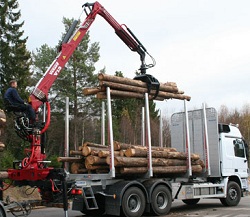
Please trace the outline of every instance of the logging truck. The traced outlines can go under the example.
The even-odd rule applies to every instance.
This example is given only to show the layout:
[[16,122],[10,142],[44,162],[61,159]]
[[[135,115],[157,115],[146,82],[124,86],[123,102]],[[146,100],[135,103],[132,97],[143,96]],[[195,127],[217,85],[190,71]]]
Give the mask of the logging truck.
[[[24,114],[18,114],[15,121],[16,133],[23,139],[30,142],[30,148],[25,149],[26,158],[13,162],[13,167],[0,173],[2,179],[11,179],[14,186],[28,185],[39,187],[43,201],[49,202],[62,202],[67,217],[68,203],[67,199],[72,198],[72,209],[81,211],[82,213],[96,216],[105,214],[118,216],[122,214],[127,217],[141,217],[144,213],[152,215],[165,215],[169,213],[173,199],[179,199],[189,205],[196,204],[202,198],[218,198],[224,206],[235,206],[239,203],[241,198],[248,190],[248,181],[247,146],[238,128],[234,125],[218,124],[218,120],[216,110],[212,108],[184,112],[174,114],[171,119],[171,148],[160,147],[156,148],[151,144],[151,137],[149,113],[149,99],[156,99],[161,100],[173,98],[181,99],[185,102],[191,98],[172,87],[167,88],[170,93],[165,93],[160,83],[153,76],[146,74],[146,70],[156,65],[154,59],[126,25],[120,25],[105,9],[99,2],[83,4],[83,8],[88,18],[77,28],[78,20],[74,21],[63,41],[57,56],[33,90],[29,98],[29,102],[37,115],[43,106],[43,121],[38,121],[33,126]],[[104,18],[114,29],[119,38],[133,51],[139,54],[141,63],[140,70],[140,75],[135,77],[137,88],[129,88],[130,92],[124,95],[124,89],[128,86],[102,82],[102,86],[105,86],[105,93],[97,92],[100,99],[105,98],[107,103],[108,131],[108,144],[101,144],[100,150],[108,146],[108,153],[105,160],[98,158],[97,162],[106,162],[105,165],[95,165],[85,166],[76,173],[71,173],[63,168],[48,167],[50,162],[46,160],[45,148],[46,132],[50,124],[50,104],[48,98],[48,93],[52,85],[85,35],[98,14]],[[127,154],[131,152],[133,156],[118,156],[114,147],[111,104],[111,96],[119,98],[128,97],[141,98],[145,99],[145,128],[142,133],[143,141],[140,147],[127,144],[127,148],[132,148]],[[5,102],[6,110],[17,112],[9,102]],[[145,59],[147,53],[152,60],[153,64],[146,64]],[[0,202],[0,216],[6,216],[4,208]],[[77,160],[87,160],[86,156]],[[140,85],[138,89],[137,82],[145,83]],[[106,141],[104,136],[102,132],[102,141]],[[121,155],[127,152],[120,150]],[[114,91],[114,87],[120,89]],[[104,117],[102,122],[106,123]]]
[[[151,147],[150,138],[150,128],[148,120],[146,120],[146,141],[147,155],[146,153],[147,165],[131,165],[127,166],[122,163],[114,166],[116,154],[114,152],[114,145],[111,140],[109,145],[110,149],[109,162],[110,171],[105,174],[88,173],[82,174],[68,174],[67,181],[72,183],[70,195],[73,199],[72,209],[80,211],[85,214],[98,216],[104,213],[117,216],[123,215],[127,217],[139,217],[146,213],[151,215],[164,215],[168,214],[171,208],[172,201],[177,200],[181,200],[188,205],[193,205],[198,203],[201,198],[218,198],[223,205],[228,206],[236,206],[240,201],[242,196],[246,195],[248,191],[248,151],[247,146],[237,126],[230,124],[218,124],[217,113],[214,108],[205,108],[198,110],[181,112],[173,114],[171,118],[171,148],[176,148],[180,154],[185,153],[185,163],[184,170],[182,170],[183,166],[169,166],[165,161],[161,164],[157,165],[153,159],[161,159],[169,157],[168,152],[173,154],[174,150],[155,151],[155,147]],[[203,163],[200,168],[193,166],[193,153],[198,154]],[[119,171],[119,167],[124,168]],[[139,162],[142,157],[138,158]],[[108,118],[112,119],[112,115]]]

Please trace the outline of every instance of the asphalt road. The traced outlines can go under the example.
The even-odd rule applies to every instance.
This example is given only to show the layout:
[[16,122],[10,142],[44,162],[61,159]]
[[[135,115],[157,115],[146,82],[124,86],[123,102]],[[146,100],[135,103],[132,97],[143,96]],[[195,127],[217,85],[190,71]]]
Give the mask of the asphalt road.
[[[235,207],[226,207],[222,205],[218,199],[211,199],[201,200],[197,205],[191,206],[186,205],[181,201],[174,201],[170,213],[165,217],[180,217],[184,216],[193,217],[199,217],[203,216],[210,217],[250,217],[250,196],[241,198],[240,204]],[[32,210],[32,211],[29,217],[61,217],[65,216],[63,209],[55,208],[45,208],[41,209]],[[82,212],[69,210],[68,213],[68,217],[84,217],[86,216],[80,213]]]

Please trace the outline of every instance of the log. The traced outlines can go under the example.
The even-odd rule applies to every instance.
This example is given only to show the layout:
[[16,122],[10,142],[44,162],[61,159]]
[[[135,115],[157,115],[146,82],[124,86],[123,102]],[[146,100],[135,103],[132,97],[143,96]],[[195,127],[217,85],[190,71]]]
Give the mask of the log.
[[81,169],[82,174],[83,173],[86,173],[87,171],[87,169],[86,169],[84,164],[80,163],[74,163],[76,162],[72,163],[70,169],[71,169],[71,173],[74,174],[78,174]]
[[[114,166],[117,167],[144,167],[148,165],[148,160],[147,158],[129,157],[120,157],[118,156],[114,158]],[[156,158],[152,158],[152,165],[155,166],[183,166],[187,165],[187,161],[186,160],[172,159]],[[108,156],[106,159],[106,163],[109,164],[110,164],[110,159]],[[194,161],[192,162],[195,163],[196,166],[198,162]]]
[[[187,157],[186,153],[182,152],[173,151],[175,152],[169,151],[164,151],[152,150],[151,153],[152,157],[155,158],[161,158],[178,159],[187,159]],[[130,148],[125,151],[125,156],[130,157],[146,157],[147,155],[147,150],[139,149]],[[191,156],[191,160],[199,160],[200,158],[201,157],[197,154],[192,153]]]
[[194,162],[192,159],[191,164],[194,165],[199,165],[203,168],[205,168],[205,164],[203,160],[199,159],[198,160],[194,160]]
[[8,172],[4,171],[0,171],[0,179],[7,179],[8,177]]
[[101,148],[95,147],[83,146],[82,151],[83,156],[87,156],[91,154],[92,153],[93,154],[95,150],[95,153],[97,153],[93,155],[98,155],[98,153],[101,149],[106,150],[107,150],[107,146],[105,146]]
[[125,155],[125,151],[127,150],[121,150],[118,152],[120,152],[119,156],[124,157]]
[[94,156],[90,155],[86,157],[85,161],[85,165],[89,164],[94,165],[101,165],[106,164],[106,160],[105,158],[101,158],[97,156]]
[[[121,90],[131,92],[143,93],[147,93],[148,91],[148,90],[147,86],[143,87],[134,86],[126,84],[121,83],[117,83],[108,81],[101,81],[99,84],[104,87],[111,87],[109,88],[114,89]],[[160,90],[158,96],[160,96],[165,92],[175,93],[179,94],[179,91],[176,90],[176,88],[170,86],[166,86],[164,91]],[[154,95],[156,91],[155,90],[151,90],[153,91],[149,93]],[[102,92],[100,91],[99,91],[95,93]],[[101,89],[104,90],[104,88]]]
[[[143,94],[148,92],[148,88],[146,87],[141,87],[133,86],[125,84],[117,83],[106,81],[101,81],[100,84],[102,86],[109,87],[113,90],[121,90],[124,92],[132,92],[139,93]],[[179,91],[173,90],[173,87],[169,87],[169,91],[166,87],[164,91],[159,91],[157,96],[159,97],[159,100],[161,100],[160,98],[168,99],[173,98],[182,99],[184,98],[180,96],[184,94],[184,92],[183,91]],[[151,97],[156,95],[156,90],[151,90],[149,94]],[[101,92],[104,92],[104,87],[103,89],[102,87],[103,91],[99,91],[95,93]],[[190,99],[192,98],[188,97],[184,99]],[[116,94],[113,94],[113,95],[117,95]],[[120,95],[121,94],[117,94],[118,95]]]
[[82,152],[83,151],[71,150],[70,151],[70,155],[83,155]]
[[94,95],[98,93],[98,92],[105,91],[105,90],[100,87],[97,87],[93,88],[84,88],[83,90],[83,94],[86,96],[90,95]]
[[[131,98],[144,99],[145,97],[145,95],[141,93],[130,92],[126,91],[127,92],[123,91],[115,90],[110,90],[110,93],[113,98],[114,95],[114,97],[122,99],[127,98]],[[96,96],[98,100],[99,99],[106,99],[106,97],[107,99],[106,92],[98,92]],[[154,98],[154,96],[153,95],[149,95],[149,100],[155,100],[162,101],[165,99],[161,97],[159,97]]]
[[[110,152],[107,150],[100,150],[98,153],[98,157],[103,158],[107,158],[105,157],[109,156]],[[120,156],[120,151],[114,151],[114,156]]]
[[[119,150],[131,148],[143,150],[147,150],[147,147],[146,146],[136,145],[129,144],[123,143],[116,141],[114,141],[114,150]],[[172,152],[177,151],[176,148],[168,147],[163,148],[155,146],[151,146],[152,151],[153,150],[162,151],[170,151]]]
[[[125,156],[128,157],[147,157],[148,152],[147,149],[141,149],[141,148],[139,149],[135,147],[130,147],[132,148],[127,148],[125,152]],[[165,156],[163,156],[162,157],[167,156],[166,152],[177,152],[175,148],[159,148],[159,150],[156,148],[152,148],[151,151],[153,157],[156,157],[161,158],[161,157],[160,153],[163,153],[161,154]],[[154,152],[159,152],[159,153],[156,153]]]
[[71,162],[71,163],[75,162],[75,163],[79,162],[83,162],[84,161],[83,158],[73,157],[58,157],[57,160],[59,162]]
[[101,168],[101,170],[105,169],[105,170],[109,169],[109,165],[94,165],[88,164],[86,165],[85,165],[88,170],[100,170]]
[[[99,81],[109,81],[117,83],[125,84],[134,86],[147,88],[147,84],[146,83],[139,80],[135,80],[133,79],[116,76],[100,73],[98,76]],[[160,90],[167,91],[171,92],[170,91],[169,87],[171,87],[171,91],[176,92],[178,92],[178,87],[177,89],[176,83],[172,82],[168,82],[166,83],[160,83]]]
[[[153,173],[156,174],[171,174],[186,173],[187,171],[187,167],[185,166],[170,166],[164,167],[160,166],[162,167],[153,167]],[[140,174],[148,172],[148,168],[146,167],[121,167],[119,171],[122,174]],[[201,173],[202,171],[202,167],[199,165],[196,165],[192,166],[192,172],[197,173]]]
[[100,148],[108,148],[108,146],[103,145],[89,142],[85,142],[85,144],[84,142],[82,146],[86,146]]

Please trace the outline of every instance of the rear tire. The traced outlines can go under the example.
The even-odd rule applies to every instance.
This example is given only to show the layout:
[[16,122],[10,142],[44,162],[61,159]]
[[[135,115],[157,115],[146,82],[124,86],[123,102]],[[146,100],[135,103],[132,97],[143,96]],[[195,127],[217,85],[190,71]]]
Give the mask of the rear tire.
[[185,204],[190,205],[195,205],[201,200],[198,198],[196,199],[186,199],[182,200]]
[[160,216],[161,215],[165,215],[169,213],[171,206],[172,202],[172,198],[170,190],[166,186],[162,185],[158,185],[153,191],[151,197],[151,202],[152,214]]
[[240,187],[236,182],[232,181],[231,180],[228,184],[227,189],[227,194],[226,198],[222,198],[220,199],[221,203],[225,206],[234,206],[238,205],[241,199],[241,191]]
[[145,196],[143,192],[140,188],[136,187],[129,187],[125,192],[123,196],[122,201],[121,209],[124,216],[129,217],[141,217],[144,212],[146,205],[146,201]]

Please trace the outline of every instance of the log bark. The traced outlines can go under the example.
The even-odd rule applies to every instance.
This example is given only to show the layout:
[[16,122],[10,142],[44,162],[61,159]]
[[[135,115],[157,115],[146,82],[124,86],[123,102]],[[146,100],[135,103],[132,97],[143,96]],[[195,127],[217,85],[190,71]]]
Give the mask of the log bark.
[[88,164],[86,165],[85,165],[88,170],[101,170],[105,169],[105,170],[109,169],[109,165],[94,165]]
[[[127,98],[131,98],[144,99],[145,97],[145,95],[141,93],[130,92],[126,91],[125,93],[125,91],[115,90],[110,90],[110,93],[112,97],[115,96],[113,97],[122,99]],[[107,98],[106,93],[107,92],[98,92],[96,96],[98,100],[99,99],[105,99]],[[149,95],[149,100],[155,100],[162,101],[165,99],[162,97],[156,97],[155,99],[153,95]]]
[[[160,158],[177,159],[183,159],[183,160],[187,159],[187,157],[186,153],[174,151],[166,151],[156,150],[152,149],[151,154],[153,158]],[[147,150],[132,148],[128,148],[125,152],[125,156],[130,157],[146,157],[147,155]],[[200,156],[196,154],[192,153],[191,156],[191,160],[199,160],[200,158]]]
[[[121,90],[126,93],[127,92],[133,92],[143,94],[143,95],[148,92],[148,88],[146,87],[141,87],[133,86],[125,84],[117,83],[106,81],[101,81],[100,84],[102,86],[111,88],[111,90]],[[184,93],[183,91],[179,91],[173,90],[173,87],[169,87],[169,88],[166,87],[164,91],[159,91],[157,96],[159,97],[159,100],[161,100],[161,98],[168,99],[172,98],[183,99]],[[155,95],[156,94],[156,90],[151,90],[149,94],[151,97]],[[116,95],[116,93],[113,93],[113,95],[121,96],[120,95],[118,91]],[[189,99],[190,101],[190,97],[187,97],[186,95],[185,99]],[[103,91],[99,91],[95,93],[101,92],[105,92]],[[102,89],[104,89],[103,87]],[[137,96],[136,94],[135,96]],[[141,96],[140,97],[141,99]]]
[[83,94],[86,96],[90,95],[94,95],[98,93],[98,92],[105,91],[105,90],[100,87],[97,87],[93,88],[84,88],[83,90]]
[[[105,157],[109,156],[110,152],[107,150],[100,150],[98,153],[98,157],[103,158],[107,158]],[[114,151],[114,156],[120,156],[120,151]]]
[[125,151],[127,150],[121,150],[118,152],[120,152],[119,156],[124,157],[125,155]]
[[[118,156],[114,158],[114,166],[117,167],[144,167],[148,165],[148,160],[147,158],[129,157],[120,157]],[[156,158],[152,158],[152,165],[155,166],[185,166],[187,165],[187,161],[186,160],[172,159]],[[110,159],[108,156],[106,159],[106,163],[109,164],[110,164]],[[193,161],[193,165],[198,165],[199,162]]]
[[[147,147],[146,146],[136,145],[129,144],[123,143],[116,141],[114,141],[114,150],[121,150],[131,148],[141,150],[147,150]],[[151,146],[152,151],[153,150],[161,151],[165,151],[176,152],[177,151],[176,148],[168,147],[163,148],[155,146]]]
[[95,147],[83,146],[82,151],[83,156],[87,156],[91,154],[92,152],[92,155],[95,151],[96,154],[93,155],[98,155],[98,153],[101,149],[106,150],[107,150],[107,146],[101,147],[103,148],[97,147]]
[[[139,149],[132,147],[128,148],[127,148],[125,152],[125,156],[130,157],[147,157],[148,151],[147,153],[147,149]],[[152,156],[153,157],[164,158],[168,158],[169,155],[168,152],[164,151],[153,150],[153,148],[151,152]]]
[[83,158],[73,157],[59,157],[57,158],[58,162],[73,162],[71,163],[76,162],[74,163],[79,162],[83,162],[84,161]]
[[[153,173],[156,174],[171,174],[186,173],[187,171],[187,170],[186,166],[170,166],[164,167],[160,166],[162,167],[153,167]],[[145,173],[149,170],[148,169],[147,167],[121,167],[119,171],[120,171],[121,174],[140,174]],[[202,171],[202,167],[199,165],[196,165],[192,166],[192,171],[195,173],[201,173]]]
[[[131,148],[127,148],[125,152],[125,156],[128,157],[147,157],[147,149],[137,148],[132,146]],[[176,149],[172,148],[159,148],[159,150],[156,148],[152,148],[151,151],[152,156],[160,158],[165,156],[166,159],[167,153],[168,152],[177,152]],[[162,155],[164,156],[161,156]]]
[[[118,83],[107,81],[101,81],[99,84],[104,87],[111,87],[109,88],[114,89],[121,90],[131,92],[143,93],[147,93],[148,91],[148,90],[147,86],[143,87],[134,86],[129,84]],[[180,91],[176,90],[176,87],[166,86],[164,91],[160,90],[158,96],[161,96],[164,92],[175,93],[179,94]],[[154,91],[153,89],[151,94],[155,94],[155,89]],[[102,90],[104,89],[103,87]],[[97,91],[100,92],[102,91]]]
[[71,150],[70,151],[70,155],[83,155],[82,152],[83,151]]
[[85,142],[85,144],[84,142],[82,146],[86,146],[100,148],[108,148],[108,146],[103,145],[89,142]]
[[72,163],[70,169],[71,167],[71,173],[74,174],[78,174],[81,169],[82,174],[83,173],[86,173],[87,171],[87,169],[86,169],[84,164],[82,163],[74,163],[76,162]]
[[94,156],[90,155],[86,157],[85,162],[85,166],[86,164],[97,165],[101,165],[106,164],[106,160],[105,158],[101,158],[97,156]]
[[[147,84],[146,83],[139,80],[133,80],[133,79],[116,76],[101,73],[98,75],[98,79],[101,81],[109,81],[111,82],[125,84],[134,86],[147,88]],[[160,83],[160,90],[167,91],[171,92],[170,91],[170,90],[174,92],[178,92],[178,89],[176,83],[172,82],[169,82],[165,83]]]

